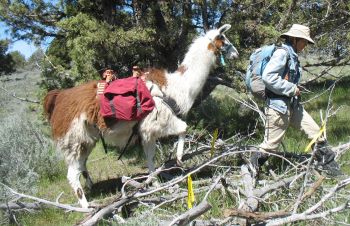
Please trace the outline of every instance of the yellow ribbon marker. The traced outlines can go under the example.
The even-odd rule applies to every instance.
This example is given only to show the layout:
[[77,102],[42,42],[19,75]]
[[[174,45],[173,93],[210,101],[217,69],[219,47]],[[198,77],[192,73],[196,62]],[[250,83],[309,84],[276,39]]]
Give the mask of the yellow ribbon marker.
[[310,152],[308,151],[312,148],[311,147],[316,141],[324,132],[326,127],[325,123],[323,123],[318,134],[316,134],[318,135],[314,137],[306,147],[304,151],[305,152]]
[[211,157],[213,157],[215,149],[215,143],[218,137],[218,129],[217,127],[214,131],[213,138],[211,142],[211,149],[210,154],[211,152]]
[[191,175],[189,175],[187,179],[188,189],[188,200],[187,198],[188,209],[191,209],[192,207],[192,205],[195,200],[193,189],[192,180]]

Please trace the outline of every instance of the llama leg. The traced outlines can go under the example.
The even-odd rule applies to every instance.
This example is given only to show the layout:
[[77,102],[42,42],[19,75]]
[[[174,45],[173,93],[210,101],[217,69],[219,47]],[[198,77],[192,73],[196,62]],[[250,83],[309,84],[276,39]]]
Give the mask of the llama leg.
[[155,155],[156,144],[155,141],[150,141],[148,142],[143,144],[143,148],[146,155],[147,161],[147,165],[150,173],[155,171],[155,167],[153,159]]
[[183,152],[184,148],[185,137],[186,133],[185,132],[180,134],[179,133],[178,143],[176,156],[177,158],[177,163],[178,165],[182,165],[183,162],[182,161]]
[[88,208],[89,205],[86,198],[79,179],[82,171],[80,167],[78,166],[80,165],[78,161],[70,163],[68,167],[68,169],[67,178],[70,184],[74,191],[74,192],[78,199],[80,204],[83,208]]
[[82,174],[86,181],[86,186],[89,187],[87,188],[91,190],[93,185],[93,183],[89,173],[86,166],[87,159],[84,161]]

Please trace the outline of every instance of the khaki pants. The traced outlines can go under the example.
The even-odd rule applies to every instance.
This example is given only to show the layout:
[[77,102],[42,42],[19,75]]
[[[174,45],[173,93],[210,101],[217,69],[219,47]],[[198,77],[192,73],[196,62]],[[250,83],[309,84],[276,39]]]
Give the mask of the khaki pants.
[[[312,118],[304,109],[301,105],[299,105],[291,110],[289,108],[286,114],[283,114],[275,110],[270,108],[266,108],[266,120],[264,140],[260,147],[262,149],[266,151],[276,151],[284,136],[287,129],[290,125],[295,128],[303,131],[307,135],[310,140],[314,138],[320,132],[320,128],[317,124]],[[325,139],[321,136],[317,141],[322,141]]]

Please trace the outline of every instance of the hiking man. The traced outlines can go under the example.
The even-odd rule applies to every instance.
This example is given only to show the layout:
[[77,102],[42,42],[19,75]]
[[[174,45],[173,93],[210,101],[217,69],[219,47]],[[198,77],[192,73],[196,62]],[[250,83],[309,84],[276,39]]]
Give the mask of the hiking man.
[[113,81],[117,79],[117,75],[115,71],[110,69],[108,69],[103,72],[102,77],[105,80],[103,81],[99,81],[97,84],[97,95],[101,95],[103,94],[106,87]]
[[132,76],[134,77],[138,77],[143,81],[145,81],[146,75],[146,74],[142,72],[141,68],[138,66],[133,66],[132,69]]
[[103,78],[104,80],[105,78],[106,83],[108,83],[109,85],[109,83],[117,78],[116,76],[116,72],[114,70],[108,69],[104,71],[102,76]]
[[[269,158],[268,152],[276,150],[281,142],[286,131],[289,125],[306,133],[309,139],[312,139],[318,135],[320,128],[299,102],[301,93],[298,84],[300,80],[302,71],[298,58],[298,54],[305,48],[308,43],[315,44],[310,35],[310,29],[304,25],[294,24],[288,32],[282,34],[280,37],[285,39],[285,43],[281,47],[276,49],[262,74],[262,79],[266,87],[266,119],[264,140],[259,147],[260,152],[253,153],[250,160],[256,170]],[[317,140],[313,149],[315,152],[315,159],[317,162],[317,169],[325,172],[331,176],[337,176],[342,174],[338,165],[334,160],[335,154],[329,147],[325,138],[321,135]]]

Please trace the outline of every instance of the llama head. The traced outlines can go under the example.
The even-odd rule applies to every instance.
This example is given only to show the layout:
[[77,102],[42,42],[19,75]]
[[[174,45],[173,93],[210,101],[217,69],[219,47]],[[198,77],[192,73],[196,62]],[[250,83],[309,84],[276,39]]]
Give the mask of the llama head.
[[210,43],[208,47],[210,49],[217,53],[222,54],[228,59],[237,58],[239,54],[237,50],[227,38],[224,34],[225,32],[231,28],[231,24],[226,24],[217,29],[211,30],[204,35],[210,40]]

